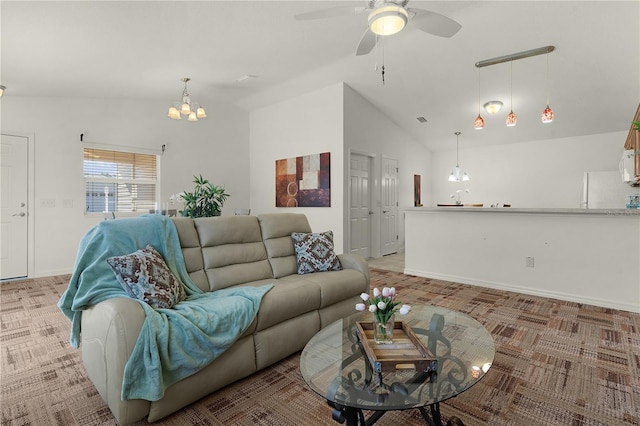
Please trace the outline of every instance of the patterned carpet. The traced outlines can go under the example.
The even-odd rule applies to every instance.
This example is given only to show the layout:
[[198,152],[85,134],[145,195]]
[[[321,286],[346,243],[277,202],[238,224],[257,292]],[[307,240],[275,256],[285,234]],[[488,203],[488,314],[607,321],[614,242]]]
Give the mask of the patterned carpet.
[[[632,313],[405,275],[400,273],[372,270],[372,287],[396,286],[403,302],[412,304],[429,303],[465,312],[483,324],[495,339],[497,353],[491,370],[479,384],[442,405],[444,418],[456,415],[468,425],[640,425],[640,315]],[[68,281],[69,275],[2,283],[0,289],[1,408],[3,425],[115,425],[114,419],[86,375],[80,359],[80,351],[69,347],[68,340],[70,323],[55,306]],[[306,387],[299,374],[299,352],[277,364],[211,395],[155,424],[160,425],[336,425],[324,400]],[[379,425],[424,425],[417,410],[404,412],[390,412],[378,421]],[[148,424],[142,420],[137,426]]]

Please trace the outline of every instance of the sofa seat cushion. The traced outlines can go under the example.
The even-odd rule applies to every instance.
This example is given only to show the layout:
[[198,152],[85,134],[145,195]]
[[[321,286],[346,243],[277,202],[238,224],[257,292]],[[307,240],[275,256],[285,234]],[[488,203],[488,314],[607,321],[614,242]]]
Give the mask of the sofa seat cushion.
[[266,283],[272,283],[273,287],[263,298],[258,312],[256,332],[262,330],[279,323],[312,311],[320,309],[321,291],[320,287],[316,282],[305,279],[307,276],[292,275],[275,280],[267,280],[254,282],[246,284],[255,286],[262,285]]
[[367,278],[359,271],[352,269],[346,269],[339,271],[331,271],[300,276],[305,278],[306,284],[316,284],[320,289],[320,309],[346,299],[350,296],[359,296],[363,291],[363,289],[367,290]]

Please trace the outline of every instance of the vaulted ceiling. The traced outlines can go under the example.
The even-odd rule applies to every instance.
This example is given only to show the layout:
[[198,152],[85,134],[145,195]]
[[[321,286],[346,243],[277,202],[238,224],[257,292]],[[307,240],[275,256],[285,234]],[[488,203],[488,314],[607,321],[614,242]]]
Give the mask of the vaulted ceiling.
[[[355,49],[368,24],[365,14],[310,21],[294,20],[296,14],[336,6],[367,6],[366,1],[129,1],[39,2],[2,0],[1,4],[1,52],[0,83],[8,87],[5,96],[35,96],[164,100],[168,104],[180,97],[182,76],[192,78],[189,88],[192,96],[204,104],[231,103],[249,111],[311,91],[344,81],[430,150],[455,149],[455,131],[461,131],[460,148],[628,130],[640,98],[640,1],[409,1],[408,7],[427,9],[450,17],[463,26],[451,39],[429,35],[409,25],[397,35],[385,37],[371,54],[355,57]],[[557,49],[549,55],[549,81],[546,76],[547,57],[543,55],[513,62],[513,109],[518,115],[517,127],[507,128],[504,121],[510,105],[510,63],[476,69],[477,61],[553,44]],[[495,117],[483,112],[487,127],[479,131],[472,128],[479,101],[500,100],[506,105]],[[556,117],[553,123],[542,124],[539,117],[546,104],[548,94]],[[382,85],[381,66],[385,65],[385,81]],[[427,123],[420,123],[416,117],[426,117]],[[253,76],[237,82],[243,76]]]

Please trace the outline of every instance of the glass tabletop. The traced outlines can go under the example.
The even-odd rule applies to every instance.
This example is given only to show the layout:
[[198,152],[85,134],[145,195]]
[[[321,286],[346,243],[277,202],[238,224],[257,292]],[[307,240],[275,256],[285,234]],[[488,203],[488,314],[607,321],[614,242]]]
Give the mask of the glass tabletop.
[[437,371],[396,370],[391,372],[373,373],[355,331],[355,321],[372,321],[372,315],[368,312],[357,313],[351,316],[337,321],[319,331],[304,347],[300,360],[300,369],[306,383],[316,392],[330,402],[359,409],[381,411],[415,408],[438,403],[460,394],[482,379],[491,366],[495,355],[495,344],[489,332],[477,321],[468,315],[445,308],[425,305],[413,307],[410,313],[404,316],[396,316],[396,321],[405,321],[420,340],[434,355],[438,362]]

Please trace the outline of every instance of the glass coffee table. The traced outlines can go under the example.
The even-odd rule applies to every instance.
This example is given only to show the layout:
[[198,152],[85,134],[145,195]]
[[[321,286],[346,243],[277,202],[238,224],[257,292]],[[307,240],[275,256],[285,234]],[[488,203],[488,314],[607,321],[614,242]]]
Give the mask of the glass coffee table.
[[[439,362],[436,371],[417,371],[412,368],[380,373],[373,372],[371,365],[365,355],[355,330],[355,321],[372,321],[372,315],[368,312],[358,313],[337,321],[322,329],[307,343],[301,355],[300,364],[301,373],[308,386],[325,399],[332,409],[332,418],[338,422],[352,426],[373,424],[388,411],[396,410],[419,409],[427,424],[441,426],[440,403],[464,392],[484,377],[491,367],[495,354],[495,346],[492,336],[480,323],[466,314],[440,307],[426,306],[412,306],[412,311],[405,316],[396,316],[396,321],[405,321]],[[374,411],[366,420],[364,410]]]

